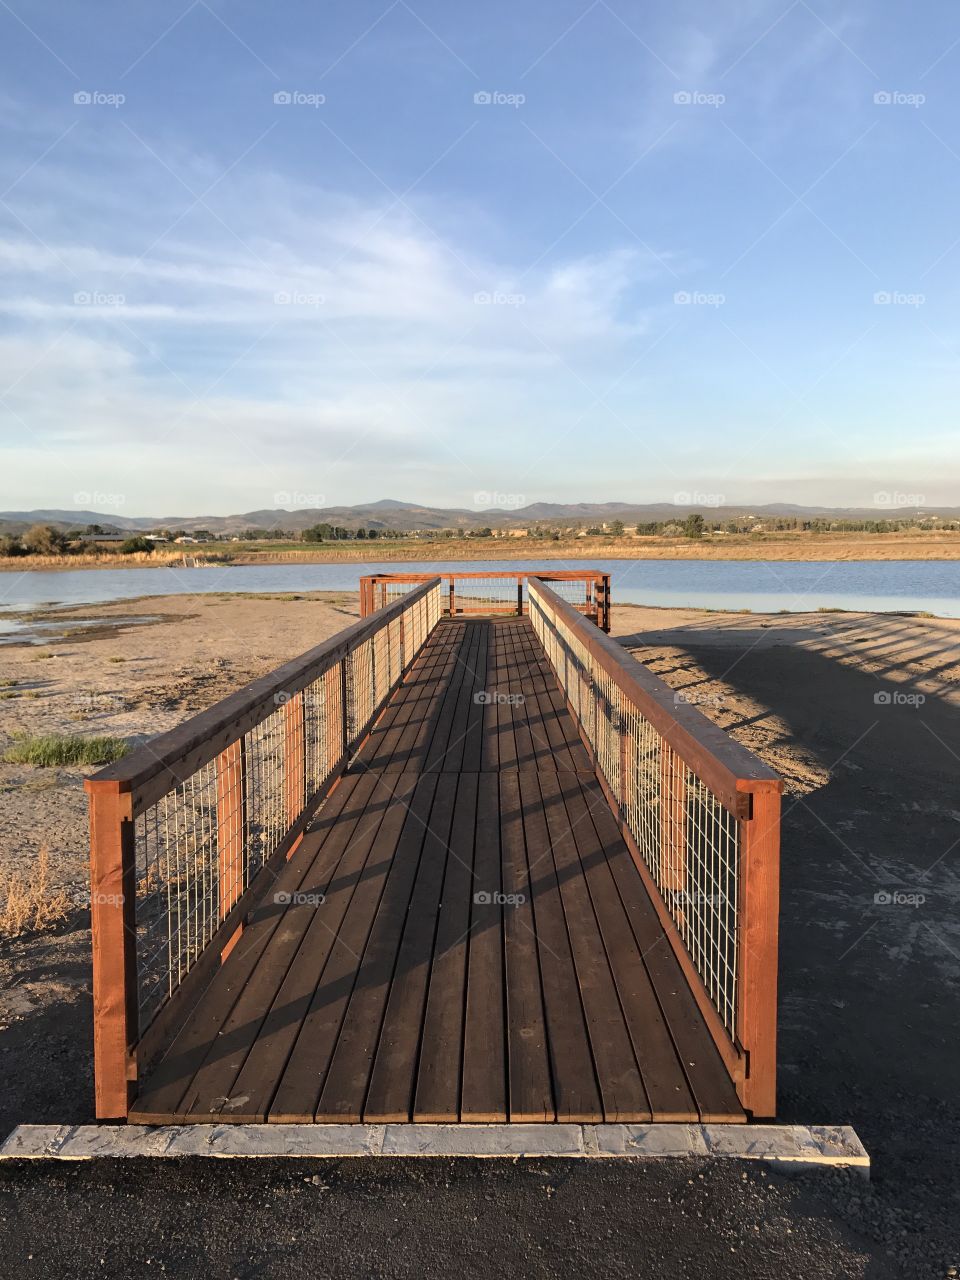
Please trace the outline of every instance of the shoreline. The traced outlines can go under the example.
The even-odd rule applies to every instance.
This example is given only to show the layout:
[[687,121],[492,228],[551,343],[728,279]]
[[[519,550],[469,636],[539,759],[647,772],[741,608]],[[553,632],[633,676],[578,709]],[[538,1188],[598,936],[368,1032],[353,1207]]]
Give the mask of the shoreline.
[[[0,559],[0,573],[49,572],[107,569],[255,566],[259,565],[353,563],[405,563],[409,564],[541,561],[676,561],[700,560],[738,562],[960,562],[960,533],[906,536],[889,534],[862,535],[824,534],[795,537],[753,535],[691,540],[680,538],[634,538],[628,542],[554,542],[536,539],[487,539],[467,545],[455,542],[391,546],[389,540],[340,548],[313,547],[302,550],[226,550],[198,547],[193,554],[181,557],[170,553],[123,555],[29,556]],[[193,566],[183,563],[189,559],[202,562]]]

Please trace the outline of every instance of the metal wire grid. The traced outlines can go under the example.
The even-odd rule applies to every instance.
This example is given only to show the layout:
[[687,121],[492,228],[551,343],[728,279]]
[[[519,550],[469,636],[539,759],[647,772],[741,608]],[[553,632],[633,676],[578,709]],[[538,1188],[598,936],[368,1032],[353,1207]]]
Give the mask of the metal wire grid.
[[244,886],[248,885],[280,842],[289,827],[286,808],[284,710],[278,709],[252,728],[244,737],[245,789]]
[[548,581],[550,588],[559,596],[581,612],[585,609],[592,599],[591,590],[593,584],[584,579],[557,579]]
[[736,818],[672,749],[564,623],[543,604],[533,590],[531,613],[533,625],[594,751],[601,772],[622,809],[628,827],[712,1001],[732,1039],[736,1037],[739,928],[740,826]]
[[735,1038],[737,1021],[739,925],[738,912],[739,866],[739,824],[695,774],[674,756],[683,803],[685,866],[676,870],[676,886],[666,885],[672,915],[699,974],[731,1038]]
[[135,822],[136,915],[138,994],[141,1026],[146,1025],[188,971],[219,925],[219,881],[216,821],[217,795],[217,772],[215,762],[210,762],[140,815]]
[[371,640],[366,640],[348,656],[348,701],[347,705],[348,721],[348,738],[352,742],[359,736],[372,717],[374,704],[374,678],[373,649]]
[[[147,808],[135,821],[136,924],[139,1025],[144,1030],[201,955],[227,913],[284,838],[291,825],[340,763],[347,742],[365,730],[401,676],[402,668],[422,646],[440,616],[440,591],[436,588],[405,610],[403,648],[399,617],[291,699],[281,699],[275,709],[224,752]],[[288,776],[292,761],[304,771],[295,781]],[[348,708],[343,703],[344,683],[348,692]]]
[[523,590],[517,579],[494,574],[487,578],[460,578],[452,574],[448,581],[454,588],[453,603],[454,610],[459,613],[517,613],[518,599],[518,589]]
[[342,663],[338,663],[307,686],[303,694],[303,700],[306,756],[305,763],[306,801],[313,798],[336,767],[344,751],[344,732],[342,694]]

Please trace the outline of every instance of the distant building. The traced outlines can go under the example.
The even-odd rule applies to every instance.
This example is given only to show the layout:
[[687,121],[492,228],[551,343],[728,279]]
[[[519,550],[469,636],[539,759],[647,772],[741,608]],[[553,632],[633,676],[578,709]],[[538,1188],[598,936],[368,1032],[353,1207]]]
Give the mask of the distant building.
[[176,538],[175,541],[178,545],[198,545],[199,540],[193,537],[184,535]]

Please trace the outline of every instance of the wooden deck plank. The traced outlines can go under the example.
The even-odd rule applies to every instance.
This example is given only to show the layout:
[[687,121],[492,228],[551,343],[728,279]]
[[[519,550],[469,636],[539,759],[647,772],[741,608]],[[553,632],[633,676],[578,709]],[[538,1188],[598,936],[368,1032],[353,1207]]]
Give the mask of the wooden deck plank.
[[[316,924],[326,936],[311,939],[310,965],[302,975],[298,964],[290,973],[297,991],[293,1016],[286,1019],[297,1031],[289,1056],[282,1061],[273,1053],[268,1063],[252,1063],[250,1088],[267,1101],[267,1119],[281,1122],[312,1121],[373,921],[394,862],[392,855],[407,827],[408,807],[418,775],[406,774],[373,776],[384,789],[392,787],[391,799],[372,841],[369,858],[355,886],[350,886],[349,901],[341,902],[332,920],[328,912],[317,913]],[[314,956],[323,957],[319,966]]]
[[440,773],[435,775],[437,787],[413,895],[406,921],[377,1048],[363,1118],[366,1123],[407,1121],[411,1118],[437,917],[444,876],[447,849],[457,792],[457,775]]
[[425,771],[447,771],[456,773],[461,771],[465,740],[468,729],[473,696],[482,686],[478,684],[478,673],[486,646],[486,631],[482,624],[473,622],[466,625],[466,638],[458,658],[458,667],[451,683],[452,696],[445,704],[437,723],[434,739],[426,756]]
[[519,774],[520,792],[536,939],[538,947],[557,1121],[575,1122],[595,1120],[603,1114],[577,976],[572,955],[537,774],[527,771]]
[[358,757],[368,769],[393,769],[401,771],[408,765],[408,754],[417,737],[417,731],[423,721],[429,721],[437,701],[445,691],[455,658],[457,643],[456,637],[445,634],[445,628],[436,644],[425,646],[407,678],[390,701]]
[[461,622],[448,624],[437,629],[440,634],[436,641],[430,641],[444,648],[444,660],[429,698],[421,706],[420,723],[413,717],[396,745],[386,767],[391,770],[422,771],[436,734],[438,726],[450,710],[458,695],[460,678],[460,667],[464,646],[469,638],[466,625]]
[[477,696],[489,692],[491,654],[490,635],[492,628],[479,624],[480,633],[475,661],[473,688],[470,695],[460,767],[461,772],[480,772],[484,754],[484,732],[488,705]]
[[500,854],[499,781],[497,773],[479,775],[468,958],[462,1082],[461,1120],[479,1122],[500,1122],[507,1120],[507,1084],[504,1033],[505,1008],[504,999],[502,872]]
[[514,1121],[551,1121],[556,1119],[548,1052],[539,958],[526,853],[519,774],[505,773],[500,776],[500,813],[503,889],[508,898],[503,920],[506,981],[509,1100],[509,1118]]
[[438,775],[421,775],[410,799],[403,830],[395,850],[383,850],[391,862],[384,891],[360,963],[315,1114],[316,1121],[360,1123],[361,1117],[391,981],[429,824]]
[[456,802],[447,855],[429,983],[429,987],[415,1097],[413,1119],[420,1122],[450,1122],[459,1119],[467,954],[471,920],[471,894],[477,809],[478,775],[459,775]]
[[669,1031],[611,871],[610,861],[630,857],[614,827],[615,840],[601,841],[592,818],[592,808],[607,804],[598,784],[578,775],[557,775],[570,829],[575,831],[583,878],[593,905],[650,1106],[650,1119],[658,1121],[687,1122],[699,1119],[699,1112],[687,1082],[684,1069]]
[[606,950],[586,882],[578,848],[578,830],[569,821],[562,790],[562,772],[540,774],[538,778],[565,919],[606,1121],[611,1122],[647,1122],[652,1116]]

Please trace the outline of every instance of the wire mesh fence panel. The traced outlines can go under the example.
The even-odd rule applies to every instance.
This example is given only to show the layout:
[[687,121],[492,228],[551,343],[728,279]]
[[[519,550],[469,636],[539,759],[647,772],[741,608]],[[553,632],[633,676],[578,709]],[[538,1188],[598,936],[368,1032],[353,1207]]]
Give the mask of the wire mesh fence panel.
[[145,811],[135,822],[136,876],[136,936],[138,1005],[142,1022],[148,1022],[188,972],[219,926],[220,871],[217,855],[217,781],[215,764],[209,763]]
[[518,591],[522,591],[516,578],[496,575],[485,578],[451,576],[450,580],[452,588],[450,595],[452,612],[461,614],[518,613]]

